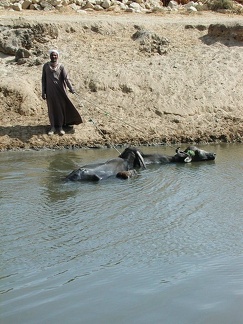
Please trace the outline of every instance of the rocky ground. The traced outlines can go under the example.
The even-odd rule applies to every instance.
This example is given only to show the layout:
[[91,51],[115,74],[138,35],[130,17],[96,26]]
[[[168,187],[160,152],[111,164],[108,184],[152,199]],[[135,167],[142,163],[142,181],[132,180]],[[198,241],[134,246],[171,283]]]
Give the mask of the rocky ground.
[[[200,12],[188,14],[170,13],[164,14],[94,13],[78,14],[70,11],[65,13],[28,11],[17,12],[0,10],[0,102],[0,150],[84,147],[95,147],[118,144],[141,144],[221,142],[243,142],[243,16],[208,12]],[[49,123],[47,113],[46,102],[41,99],[41,75],[43,63],[49,59],[48,51],[51,47],[60,50],[60,60],[69,72],[77,94],[69,96],[83,117],[85,122],[63,136],[48,136]]]

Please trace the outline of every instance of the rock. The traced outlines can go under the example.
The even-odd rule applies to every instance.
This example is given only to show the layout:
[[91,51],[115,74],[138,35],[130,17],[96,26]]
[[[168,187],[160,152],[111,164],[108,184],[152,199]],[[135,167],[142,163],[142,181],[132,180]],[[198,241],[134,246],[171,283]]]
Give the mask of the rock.
[[109,0],[104,0],[101,5],[102,8],[107,9],[111,6],[111,1]]
[[55,7],[51,5],[52,4],[47,1],[42,1],[41,0],[40,5],[43,9],[43,10],[47,11],[56,9],[55,8]]
[[52,24],[35,24],[31,25],[26,23],[19,23],[18,25],[2,28],[0,36],[0,52],[10,55],[15,55],[19,48],[28,50],[32,49],[37,51],[41,44],[46,43],[51,39],[56,39],[58,35],[58,30],[56,26]]
[[20,65],[24,64],[28,61],[27,60],[26,58],[20,58],[17,60],[17,64]]
[[169,2],[168,7],[172,9],[177,8],[178,7],[178,3],[177,2],[172,0],[172,1]]
[[50,4],[55,7],[59,5],[62,5],[62,0],[51,0]]
[[[142,0],[73,0],[4,0],[0,0],[0,9],[8,8],[17,11],[25,10],[27,9],[48,11],[53,10],[64,11],[63,8],[68,6],[75,11],[80,9],[73,9],[75,4],[85,10],[91,11],[96,10],[101,10],[100,7],[108,11],[116,11],[123,10],[127,12],[147,12],[172,11],[184,10],[188,12],[196,12],[198,6],[201,8],[206,5],[204,3],[191,1],[187,2],[188,0]],[[238,14],[243,12],[242,4],[240,4],[243,0],[237,0],[237,2],[233,1],[231,11],[227,9],[222,9],[224,13],[231,12],[237,12]],[[140,7],[136,6],[134,3],[139,5]],[[36,7],[36,4],[41,5]]]
[[105,9],[99,5],[95,5],[94,8],[95,11],[102,11]]
[[208,32],[208,36],[213,37],[220,38],[233,39],[237,41],[243,41],[243,24],[228,25],[222,24],[211,24],[209,27]]
[[[25,63],[26,61],[26,58],[29,58],[31,55],[31,53],[27,50],[23,48],[20,48],[16,51],[15,56],[15,61],[19,63],[17,64],[22,64],[24,63],[20,63],[20,61]],[[24,58],[25,60],[23,60]]]
[[31,4],[29,8],[31,10],[42,10],[42,7],[40,5],[36,3],[37,4]]
[[11,4],[13,5],[11,6],[14,11],[21,11],[22,9],[22,5],[19,3],[13,3],[15,4]]
[[22,9],[28,9],[32,3],[32,1],[30,0],[25,0],[22,5]]
[[197,9],[193,6],[188,7],[186,8],[188,12],[197,12]]
[[140,7],[139,3],[135,2],[132,2],[129,6],[129,7],[138,12],[141,11],[141,5]]
[[88,0],[84,6],[83,5],[82,9],[94,9],[94,4],[91,3],[90,0]]
[[184,8],[188,9],[192,7],[195,7],[196,6],[196,2],[190,1],[188,3],[184,4]]
[[141,31],[140,29],[132,35],[132,39],[140,42],[140,50],[144,52],[153,53],[157,53],[161,55],[167,53],[168,49],[169,42],[166,38],[158,36],[157,34],[147,31],[142,29]]

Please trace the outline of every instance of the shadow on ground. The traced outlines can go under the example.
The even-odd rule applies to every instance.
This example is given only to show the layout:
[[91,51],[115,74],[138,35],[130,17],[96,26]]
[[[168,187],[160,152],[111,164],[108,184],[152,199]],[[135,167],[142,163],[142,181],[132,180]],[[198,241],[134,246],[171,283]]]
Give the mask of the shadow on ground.
[[[29,140],[35,135],[46,135],[50,128],[50,126],[48,125],[40,125],[30,126],[32,125],[25,126],[21,125],[18,125],[14,126],[0,126],[0,136],[6,136],[6,135],[12,138],[17,138],[23,142],[27,142]],[[65,132],[69,134],[73,134],[74,130],[71,128],[66,128],[64,127]]]

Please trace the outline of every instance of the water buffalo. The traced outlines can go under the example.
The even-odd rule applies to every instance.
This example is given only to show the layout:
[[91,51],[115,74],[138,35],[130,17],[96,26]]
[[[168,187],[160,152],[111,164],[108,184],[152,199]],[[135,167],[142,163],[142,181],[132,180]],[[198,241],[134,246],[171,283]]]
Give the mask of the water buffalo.
[[205,161],[211,160],[215,160],[216,156],[216,153],[212,152],[208,152],[204,150],[200,149],[195,146],[189,146],[184,152],[190,156],[192,160],[192,162]]
[[74,171],[69,174],[66,178],[67,180],[76,181],[97,181],[106,179],[110,177],[116,177],[124,179],[134,176],[137,172],[133,169],[140,168],[146,168],[143,158],[138,150],[134,148],[127,148],[121,154],[118,158],[112,159],[102,163],[93,164],[85,165]]
[[141,152],[141,154],[144,160],[145,164],[153,164],[158,163],[156,164],[175,163],[185,163],[197,161],[215,160],[216,154],[200,149],[195,146],[188,146],[185,151],[181,151],[179,147],[176,150],[176,154],[173,156],[157,154],[145,154]]

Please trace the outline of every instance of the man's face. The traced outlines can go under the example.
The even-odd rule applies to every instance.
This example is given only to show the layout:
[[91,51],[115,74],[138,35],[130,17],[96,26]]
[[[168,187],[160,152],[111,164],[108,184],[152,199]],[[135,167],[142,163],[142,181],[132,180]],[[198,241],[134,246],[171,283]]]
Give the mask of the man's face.
[[52,62],[56,62],[58,58],[58,57],[57,53],[53,52],[50,54],[51,63]]

